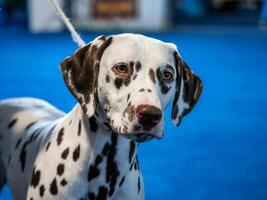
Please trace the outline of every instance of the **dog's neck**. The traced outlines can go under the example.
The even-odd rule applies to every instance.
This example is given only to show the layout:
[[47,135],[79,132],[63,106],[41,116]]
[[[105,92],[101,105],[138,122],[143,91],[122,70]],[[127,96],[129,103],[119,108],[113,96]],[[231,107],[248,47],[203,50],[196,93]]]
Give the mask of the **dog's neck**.
[[[101,157],[108,170],[111,167],[112,170],[119,172],[119,176],[126,174],[133,165],[136,158],[137,148],[138,144],[134,141],[126,138],[114,132],[105,125],[96,120],[96,116],[92,116],[91,118],[87,118],[82,110],[81,106],[78,103],[66,117],[69,119],[67,121],[73,126],[72,130],[80,130],[80,136],[85,138],[84,141],[84,145],[88,147],[88,154],[89,169],[92,165],[97,164],[97,157]],[[96,174],[92,174],[91,178],[95,178]],[[103,174],[108,174],[108,171]],[[113,162],[114,159],[117,162]],[[110,175],[113,176],[114,174]]]

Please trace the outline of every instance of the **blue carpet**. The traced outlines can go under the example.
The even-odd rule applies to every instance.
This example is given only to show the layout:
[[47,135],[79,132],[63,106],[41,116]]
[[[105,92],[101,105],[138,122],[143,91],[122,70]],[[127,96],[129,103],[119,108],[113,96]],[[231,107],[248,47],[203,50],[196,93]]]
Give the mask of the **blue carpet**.
[[[183,57],[195,72],[202,78],[204,86],[203,94],[192,113],[184,119],[182,125],[178,128],[173,127],[170,121],[170,109],[166,109],[166,125],[165,138],[160,141],[153,141],[140,145],[139,157],[145,183],[146,199],[151,200],[173,199],[184,200],[267,200],[267,91],[266,87],[267,67],[267,34],[252,30],[248,31],[195,31],[173,32],[146,35],[166,41],[176,43]],[[0,99],[11,97],[31,96],[44,99],[65,111],[69,111],[73,106],[75,102],[63,83],[58,67],[60,61],[75,51],[76,47],[68,33],[54,34],[33,35],[22,29],[8,28],[0,30]],[[0,196],[0,200],[6,200],[10,199],[9,189],[6,187]],[[97,33],[83,34],[84,40],[89,41],[95,37]]]

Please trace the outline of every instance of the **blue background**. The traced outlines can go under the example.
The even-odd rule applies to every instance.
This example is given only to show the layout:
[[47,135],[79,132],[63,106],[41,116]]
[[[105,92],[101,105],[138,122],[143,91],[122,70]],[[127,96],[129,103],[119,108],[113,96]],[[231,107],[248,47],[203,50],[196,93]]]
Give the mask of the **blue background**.
[[[185,118],[179,128],[175,128],[170,121],[170,109],[166,109],[166,124],[165,138],[161,141],[156,140],[139,145],[139,158],[145,184],[146,199],[151,200],[173,199],[186,200],[238,200],[267,200],[267,100],[267,33],[260,32],[253,28],[235,28],[235,32],[231,28],[213,30],[186,30],[178,32],[172,32],[152,34],[145,34],[164,41],[175,43],[183,57],[190,66],[202,79],[204,86],[202,95],[194,110]],[[76,50],[76,45],[70,38],[69,33],[32,35],[27,30],[9,27],[0,29],[0,99],[28,96],[42,98],[63,110],[67,112],[77,103],[67,90],[63,82],[58,67],[59,62]],[[1,200],[11,199],[7,186],[0,195]],[[83,38],[87,41],[92,40],[99,33],[83,33]]]

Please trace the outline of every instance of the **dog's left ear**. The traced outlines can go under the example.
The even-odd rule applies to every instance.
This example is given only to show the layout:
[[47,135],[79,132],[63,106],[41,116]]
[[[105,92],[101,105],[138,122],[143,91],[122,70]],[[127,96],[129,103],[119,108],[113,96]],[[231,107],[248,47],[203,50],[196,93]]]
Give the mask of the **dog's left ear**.
[[68,57],[60,63],[60,68],[65,82],[68,88],[73,95],[78,101],[87,117],[91,117],[94,113],[96,108],[98,76],[100,63],[101,58],[104,51],[111,43],[113,37],[106,37],[102,36],[97,38],[93,41],[87,45],[77,50],[73,55]]
[[202,83],[199,77],[195,74],[193,72],[189,67],[181,58],[178,53],[179,52],[175,52],[174,55],[175,59],[177,76],[176,79],[176,91],[174,97],[172,111],[172,122],[178,127],[181,122],[182,118],[186,115],[191,111],[198,100],[201,94],[202,90]]

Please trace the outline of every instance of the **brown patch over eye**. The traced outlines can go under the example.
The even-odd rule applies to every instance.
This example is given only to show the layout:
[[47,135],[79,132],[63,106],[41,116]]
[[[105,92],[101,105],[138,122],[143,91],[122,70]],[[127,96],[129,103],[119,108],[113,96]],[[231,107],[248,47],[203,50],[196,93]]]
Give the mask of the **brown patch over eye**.
[[133,67],[131,63],[130,64],[126,63],[118,63],[112,67],[112,71],[115,73],[116,77],[114,81],[115,86],[119,89],[124,85],[124,86],[128,86],[130,84],[132,75],[133,75]]

